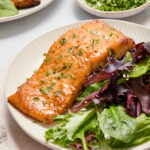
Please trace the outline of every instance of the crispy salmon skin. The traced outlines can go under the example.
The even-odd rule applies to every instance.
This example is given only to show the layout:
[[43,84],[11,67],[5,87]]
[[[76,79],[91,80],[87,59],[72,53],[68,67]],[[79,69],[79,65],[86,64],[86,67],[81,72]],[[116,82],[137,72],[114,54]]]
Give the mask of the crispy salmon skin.
[[124,35],[119,31],[108,25],[102,21],[98,20],[93,20],[77,28],[70,30],[62,35],[51,47],[46,55],[44,60],[42,64],[38,70],[32,75],[33,76],[18,88],[17,92],[8,98],[9,103],[10,103],[17,108],[22,112],[35,119],[40,121],[47,120],[47,122],[51,122],[53,116],[64,113],[72,104],[74,101],[86,80],[87,76],[94,70],[100,66],[104,65],[106,61],[106,58],[109,54],[110,49],[114,51],[117,58],[119,58],[123,56],[127,50],[129,50],[135,47],[134,41]]
[[19,9],[31,7],[35,6],[40,4],[40,0],[10,0],[15,3],[13,4]]

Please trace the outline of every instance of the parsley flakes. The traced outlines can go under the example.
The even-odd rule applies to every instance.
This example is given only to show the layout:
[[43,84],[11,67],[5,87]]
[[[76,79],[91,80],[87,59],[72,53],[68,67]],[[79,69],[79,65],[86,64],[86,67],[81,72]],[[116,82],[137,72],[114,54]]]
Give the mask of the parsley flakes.
[[49,70],[46,74],[46,76],[49,76],[50,75],[50,71]]
[[34,101],[38,101],[39,99],[39,97],[34,97],[33,99]]
[[59,96],[62,92],[61,90],[57,90],[57,93],[55,93],[55,96]]
[[81,49],[80,49],[78,53],[78,55],[82,55],[82,53],[83,53]]
[[64,37],[60,42],[61,45],[64,45],[66,43],[66,39]]

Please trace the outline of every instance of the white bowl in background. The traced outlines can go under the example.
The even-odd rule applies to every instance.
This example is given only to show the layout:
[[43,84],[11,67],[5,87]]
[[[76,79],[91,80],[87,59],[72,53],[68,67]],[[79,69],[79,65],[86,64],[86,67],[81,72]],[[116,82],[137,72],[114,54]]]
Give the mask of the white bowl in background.
[[79,6],[89,13],[99,17],[110,18],[123,18],[135,15],[141,12],[146,9],[146,8],[150,6],[150,0],[146,0],[148,1],[144,4],[136,8],[130,9],[131,10],[117,11],[103,11],[96,9],[92,8],[89,6],[88,5],[85,0],[76,0]]

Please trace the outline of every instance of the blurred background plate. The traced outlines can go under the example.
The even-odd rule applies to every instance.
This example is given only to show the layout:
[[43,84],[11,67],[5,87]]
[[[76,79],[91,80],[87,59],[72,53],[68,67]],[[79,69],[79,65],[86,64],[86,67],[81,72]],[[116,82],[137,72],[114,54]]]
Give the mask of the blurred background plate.
[[41,0],[41,3],[39,5],[32,7],[19,10],[19,14],[12,16],[1,18],[0,19],[0,24],[2,22],[6,22],[14,20],[25,17],[26,16],[30,15],[38,11],[47,6],[52,2],[55,0]]
[[[26,78],[30,77],[33,73],[34,68],[39,68],[39,67],[43,61],[43,53],[47,53],[47,50],[48,52],[50,46],[64,33],[69,30],[80,26],[83,24],[87,23],[89,21],[84,21],[72,24],[61,27],[48,32],[32,41],[25,47],[24,47],[16,57],[12,63],[8,71],[5,82],[5,93],[6,101],[9,96],[16,92],[18,86],[25,82]],[[54,144],[48,143],[45,142],[44,133],[48,128],[55,125],[56,124],[52,124],[45,126],[44,126],[40,123],[34,123],[34,120],[25,115],[8,103],[7,102],[10,112],[14,119],[21,128],[26,133],[31,137],[40,143],[52,149],[57,150],[63,150],[65,149]],[[108,19],[104,20],[104,21],[125,34],[125,35],[130,37],[136,41],[134,42],[145,42],[150,41],[150,29],[147,28],[136,24],[123,21],[111,20],[106,20]],[[147,148],[149,149],[150,147],[150,142],[149,142],[142,145],[132,148],[129,149],[132,150],[143,150]],[[102,149],[109,150],[111,149],[107,146]]]
[[76,0],[79,6],[89,13],[99,17],[110,18],[123,18],[132,16],[137,14],[141,12],[147,8],[149,5],[150,7],[150,0],[146,0],[148,1],[144,4],[136,8],[128,10],[120,11],[103,11],[96,9],[92,8],[89,6],[88,5],[85,0]]

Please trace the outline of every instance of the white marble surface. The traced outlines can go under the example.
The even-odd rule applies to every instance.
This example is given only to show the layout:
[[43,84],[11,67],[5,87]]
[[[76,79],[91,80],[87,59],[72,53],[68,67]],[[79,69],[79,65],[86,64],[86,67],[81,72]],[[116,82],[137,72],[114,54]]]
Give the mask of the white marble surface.
[[[48,31],[60,26],[67,24],[73,23],[78,21],[92,19],[97,18],[87,13],[83,10],[76,4],[75,0],[55,0],[52,4],[48,6],[44,9],[30,16],[14,21],[0,24],[0,96],[2,116],[6,126],[9,140],[12,145],[12,149],[21,150],[47,150],[49,149],[38,143],[32,139],[21,130],[12,118],[7,108],[5,99],[4,98],[4,81],[8,67],[16,55],[25,45],[38,36]],[[140,24],[146,26],[150,28],[150,7],[142,13],[132,17],[123,20],[129,21]]]

